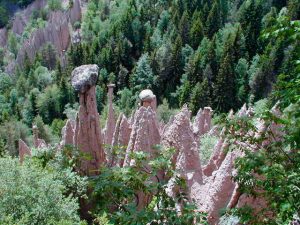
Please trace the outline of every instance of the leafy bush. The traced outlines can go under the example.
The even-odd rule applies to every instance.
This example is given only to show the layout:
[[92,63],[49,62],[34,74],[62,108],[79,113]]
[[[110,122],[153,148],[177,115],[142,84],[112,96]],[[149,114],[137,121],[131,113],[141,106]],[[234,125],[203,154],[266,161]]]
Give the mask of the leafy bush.
[[200,137],[200,147],[199,149],[200,153],[200,157],[202,165],[206,165],[208,162],[213,152],[215,146],[218,140],[218,137],[212,135],[204,134],[204,135]]
[[157,111],[157,113],[159,121],[164,121],[162,122],[167,123],[170,119],[172,116],[177,115],[175,114],[179,111],[175,109],[171,109],[169,108],[169,104],[167,100],[168,99],[164,99],[162,104],[158,106]]
[[[261,210],[259,216],[255,215],[251,205],[234,211],[240,218],[242,222],[249,224],[289,224],[300,210],[300,192],[298,187],[300,186],[300,154],[299,150],[300,144],[300,119],[299,115],[300,100],[296,103],[291,105],[283,111],[283,115],[279,117],[271,113],[270,110],[266,110],[262,116],[268,130],[258,138],[244,134],[255,133],[257,130],[252,119],[240,118],[236,118],[232,121],[227,121],[227,130],[234,130],[236,132],[228,132],[227,137],[233,149],[240,148],[245,154],[245,156],[236,160],[235,165],[238,173],[234,180],[239,183],[239,188],[240,192],[256,198],[262,198],[266,200],[268,206],[267,210]],[[281,124],[281,128],[277,127],[275,131],[269,128],[275,124]],[[251,143],[251,147],[246,147],[237,143]],[[284,132],[282,136],[274,132]]]
[[37,224],[41,225],[45,224],[79,224],[80,220],[77,211],[79,207],[77,199],[70,195],[66,194],[66,187],[62,181],[62,180],[56,178],[59,176],[57,172],[44,169],[38,166],[30,161],[26,161],[23,165],[20,164],[18,159],[8,157],[4,158],[0,158],[0,216],[0,224]]
[[60,0],[48,0],[48,6],[50,10],[54,11],[61,10],[62,8],[62,4]]
[[7,147],[7,150],[10,156],[17,156],[18,154],[18,143],[19,139],[21,139],[25,141],[27,140],[30,134],[30,130],[29,129],[25,124],[20,121],[17,121],[12,119],[12,120],[4,122],[0,127],[0,139],[2,139]]
[[[130,155],[135,161],[136,165],[131,167],[126,167],[102,168],[100,175],[92,180],[94,191],[93,195],[96,206],[93,212],[97,217],[96,221],[101,221],[105,224],[126,224],[130,225],[147,224],[173,224],[180,225],[191,224],[195,221],[202,224],[206,224],[205,215],[196,211],[196,207],[192,204],[188,202],[185,193],[185,181],[178,177],[176,177],[175,181],[181,191],[175,199],[171,197],[166,193],[167,181],[163,179],[157,179],[159,172],[164,171],[167,177],[171,177],[174,173],[171,168],[171,157],[173,153],[173,149],[165,149],[157,148],[157,157],[149,162],[149,158],[144,152],[137,152]],[[139,209],[137,205],[140,199],[137,194],[142,192],[146,195],[152,195],[152,200],[150,204],[143,209]],[[179,203],[183,209],[179,213],[177,207]],[[146,165],[148,161],[151,169]]]

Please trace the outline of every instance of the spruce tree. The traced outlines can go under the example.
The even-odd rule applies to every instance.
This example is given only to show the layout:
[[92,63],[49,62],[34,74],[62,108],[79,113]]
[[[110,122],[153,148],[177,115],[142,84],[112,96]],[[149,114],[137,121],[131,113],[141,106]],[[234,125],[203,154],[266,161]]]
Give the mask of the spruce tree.
[[219,0],[215,0],[207,18],[206,23],[205,29],[206,31],[206,35],[210,38],[212,38],[214,34],[218,31],[222,24],[221,25],[222,21],[221,18],[220,9]]
[[194,49],[198,49],[197,48],[201,42],[201,41],[204,36],[204,29],[202,23],[201,18],[199,14],[194,13],[193,19],[191,24],[190,35],[189,33],[189,38],[191,45]]
[[187,11],[184,11],[184,12],[181,18],[179,25],[179,30],[182,40],[183,44],[187,44],[189,41],[189,35],[190,25],[190,21],[189,16]]
[[206,77],[201,84],[198,82],[194,88],[192,90],[190,102],[190,106],[193,113],[194,114],[196,114],[199,109],[211,105],[210,93],[210,89],[209,85],[208,80]]
[[255,55],[257,50],[259,46],[258,44],[258,40],[260,35],[261,28],[262,14],[262,8],[263,8],[260,2],[256,2],[255,0],[250,0],[245,2],[241,11],[240,21],[245,38],[246,44],[246,48],[249,54],[249,59],[251,59]]
[[135,91],[140,91],[144,89],[151,88],[149,89],[153,88],[157,81],[157,79],[152,70],[150,66],[149,57],[150,56],[146,53],[147,54],[142,55],[137,63],[134,73],[132,74],[130,78],[130,82],[132,87]]
[[234,67],[231,53],[229,52],[227,47],[227,49],[222,60],[218,74],[216,78],[216,81],[214,85],[213,97],[214,99],[214,108],[220,112],[227,112],[232,109],[236,109],[238,107],[237,103],[236,90],[236,81]]

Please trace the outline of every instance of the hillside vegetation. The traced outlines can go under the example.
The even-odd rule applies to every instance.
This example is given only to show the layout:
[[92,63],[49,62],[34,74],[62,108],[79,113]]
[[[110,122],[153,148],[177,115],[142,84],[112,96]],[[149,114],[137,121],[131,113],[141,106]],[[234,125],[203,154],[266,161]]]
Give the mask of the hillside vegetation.
[[[65,54],[64,64],[54,46],[46,42],[32,61],[26,54],[23,65],[17,65],[13,74],[6,73],[5,68],[16,58],[21,47],[34,30],[46,26],[48,12],[42,10],[34,12],[22,35],[15,34],[9,26],[14,10],[24,8],[33,1],[10,1],[0,0],[0,27],[8,30],[7,46],[0,49],[0,180],[5,182],[0,184],[0,224],[85,224],[85,220],[92,224],[159,224],[158,220],[167,221],[163,224],[191,224],[194,219],[205,223],[205,214],[195,212],[195,205],[183,200],[183,214],[177,219],[176,201],[165,194],[163,183],[153,187],[150,174],[139,171],[135,168],[101,168],[101,175],[89,179],[78,175],[75,168],[81,155],[74,149],[66,149],[58,153],[54,147],[36,153],[21,166],[15,159],[18,155],[18,141],[22,138],[31,148],[32,144],[32,124],[38,127],[40,137],[53,146],[60,142],[62,129],[68,119],[75,119],[79,107],[77,94],[70,85],[70,75],[74,68],[86,64],[97,64],[100,69],[99,78],[96,86],[97,108],[101,116],[102,128],[108,115],[107,88],[108,83],[116,83],[114,105],[117,113],[123,112],[128,118],[138,106],[138,94],[144,89],[151,89],[158,99],[158,118],[165,123],[186,104],[195,116],[200,108],[210,106],[214,111],[214,124],[227,128],[225,134],[231,150],[235,150],[237,142],[260,147],[255,154],[239,145],[239,149],[245,153],[245,157],[236,161],[237,175],[234,180],[239,184],[241,192],[253,196],[259,196],[262,189],[264,198],[268,200],[274,217],[258,222],[248,209],[223,211],[224,217],[248,224],[287,224],[300,217],[300,110],[300,0],[91,0],[83,4],[86,8],[81,20],[69,27],[79,33],[80,41],[71,43]],[[264,138],[256,139],[243,134],[256,132],[256,119],[263,119],[269,126],[274,123],[282,124],[283,137],[266,146]],[[136,207],[131,204],[137,190],[151,192],[154,187],[156,195],[151,205],[141,212],[136,213]],[[224,115],[231,110],[238,111],[245,103],[254,109],[254,118],[229,120]],[[161,167],[174,174],[170,161],[172,149],[160,149],[160,155],[153,163],[160,164],[152,173],[158,172]],[[84,198],[92,204],[91,214],[83,215],[81,206]],[[49,0],[48,11],[68,10],[62,8],[60,2]],[[202,140],[208,150],[216,142],[215,137],[203,136]],[[274,116],[269,110],[277,103],[282,115]],[[211,151],[200,152],[207,162],[211,155]],[[135,158],[137,162],[145,160],[145,156],[137,154]],[[28,211],[34,201],[38,201],[38,207]],[[177,180],[178,184],[184,187],[185,181]],[[9,193],[2,199],[3,189]],[[230,132],[242,129],[242,134]],[[259,178],[248,174],[259,174]],[[9,208],[12,204],[16,211]],[[10,180],[13,175],[17,180]],[[38,177],[45,183],[38,182]],[[58,202],[53,202],[54,195]],[[179,196],[179,201],[186,196]]]

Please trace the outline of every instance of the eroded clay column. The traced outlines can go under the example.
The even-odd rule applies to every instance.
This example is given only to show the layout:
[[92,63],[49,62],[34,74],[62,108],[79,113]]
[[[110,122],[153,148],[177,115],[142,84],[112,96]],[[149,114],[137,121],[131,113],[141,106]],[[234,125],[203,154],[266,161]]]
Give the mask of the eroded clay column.
[[27,144],[23,141],[24,140],[19,139],[19,159],[22,164],[26,155],[31,156],[31,151]]
[[105,144],[110,145],[112,144],[112,141],[115,128],[116,124],[115,115],[113,105],[113,93],[115,85],[116,84],[109,84],[108,87],[108,107],[109,105],[108,111],[108,115],[105,132]]
[[87,155],[81,161],[80,172],[86,175],[92,175],[96,174],[101,164],[105,163],[105,154],[103,150],[102,143],[102,138],[100,124],[100,118],[99,114],[97,110],[95,86],[98,78],[98,73],[99,69],[97,65],[84,65],[73,69],[72,76],[71,80],[73,88],[79,93],[80,103],[79,111],[77,115],[75,128],[74,145],[81,151]]

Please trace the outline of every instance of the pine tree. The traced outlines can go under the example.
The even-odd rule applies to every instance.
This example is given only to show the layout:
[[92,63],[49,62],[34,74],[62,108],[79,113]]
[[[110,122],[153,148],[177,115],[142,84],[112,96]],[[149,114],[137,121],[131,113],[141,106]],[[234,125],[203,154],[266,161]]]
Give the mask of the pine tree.
[[181,84],[178,89],[177,92],[178,92],[177,96],[178,94],[179,103],[179,107],[182,107],[185,103],[189,101],[189,99],[191,92],[191,86],[189,81],[188,80],[186,75],[184,74],[181,79]]
[[172,48],[172,61],[171,59],[172,66],[171,64],[172,68],[171,77],[169,77],[169,85],[167,86],[172,86],[171,90],[173,90],[174,91],[176,86],[179,84],[181,75],[182,75],[183,71],[183,66],[181,50],[183,45],[182,40],[180,36],[179,35],[176,39],[175,43]]
[[300,18],[300,4],[299,0],[289,0],[288,3],[288,8],[289,16],[290,16],[292,20],[299,20]]
[[222,24],[221,25],[222,21],[221,18],[220,9],[219,0],[215,0],[207,18],[205,28],[206,32],[205,32],[208,37],[211,38],[212,38],[214,34],[218,31]]
[[257,50],[259,46],[258,43],[258,39],[260,35],[262,16],[262,7],[261,3],[257,2],[254,0],[249,0],[244,3],[243,6],[244,7],[241,11],[240,21],[244,35],[245,35],[246,48],[249,54],[249,58],[251,59],[255,55]]
[[216,81],[214,85],[213,98],[214,96],[214,108],[221,112],[227,112],[232,109],[236,109],[237,105],[236,89],[236,83],[235,72],[233,66],[232,58],[230,53],[227,47],[227,49],[222,60],[218,74],[216,78]]
[[200,14],[195,12],[193,18],[191,25],[191,27],[189,37],[190,43],[191,41],[191,45],[194,49],[198,49],[197,48],[201,42],[201,41],[204,36],[204,31],[201,19]]
[[181,18],[179,25],[179,33],[180,33],[183,44],[187,44],[189,41],[189,37],[190,23],[189,16],[187,11],[184,11],[184,12]]
[[198,82],[194,88],[193,88],[190,99],[190,106],[193,113],[194,114],[196,114],[199,109],[211,105],[210,93],[210,89],[209,85],[208,80],[206,77],[201,84]]
[[142,55],[137,63],[134,73],[132,74],[130,78],[130,82],[132,87],[135,91],[140,91],[144,89],[151,88],[149,89],[153,88],[157,81],[157,79],[152,70],[150,66],[149,57],[149,56],[147,53]]

